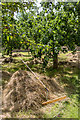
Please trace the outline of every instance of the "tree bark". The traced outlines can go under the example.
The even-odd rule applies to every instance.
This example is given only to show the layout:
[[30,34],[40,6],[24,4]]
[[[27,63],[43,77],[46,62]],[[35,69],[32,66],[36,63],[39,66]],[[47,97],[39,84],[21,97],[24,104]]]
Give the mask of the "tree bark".
[[53,68],[56,69],[58,68],[58,55],[55,51],[54,47],[54,43],[53,45]]
[[58,54],[54,53],[53,60],[53,68],[57,69],[58,67]]
[[9,56],[12,58],[12,43],[11,45],[10,52]]
[[53,68],[56,69],[58,68],[58,55],[55,51],[54,43],[54,39],[53,41]]

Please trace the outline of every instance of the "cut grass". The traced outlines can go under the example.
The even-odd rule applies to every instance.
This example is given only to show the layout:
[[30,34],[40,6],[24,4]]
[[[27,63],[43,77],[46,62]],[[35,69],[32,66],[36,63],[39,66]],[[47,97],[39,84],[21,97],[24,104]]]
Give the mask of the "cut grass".
[[16,112],[12,113],[12,114],[13,119],[15,115],[15,118],[27,118],[25,117],[30,118],[35,118],[35,115],[31,114],[33,113],[32,110],[24,111],[25,110],[17,112],[17,115]]
[[71,99],[61,101],[59,102],[53,103],[49,106],[50,105],[42,107],[40,111],[39,112],[38,114],[37,111],[31,111],[33,110],[26,111],[22,110],[24,111],[20,111],[16,113],[17,112],[12,113],[12,117],[16,116],[14,117],[19,118],[78,118],[78,103],[77,94],[72,94],[68,97]]
[[[61,84],[59,85],[64,86],[64,88],[68,95],[71,99],[71,102],[65,101],[67,102],[62,102],[63,108],[63,109],[57,117],[66,118],[78,118],[78,105],[76,92],[79,90],[77,90],[78,82],[78,72],[79,72],[77,68],[75,66],[74,70],[71,66],[67,66],[67,64],[64,68],[64,65],[59,65],[58,69],[53,69],[52,65],[47,67],[44,72],[44,69],[41,64],[29,64],[29,66],[33,71],[45,74],[45,75],[50,77],[54,77],[54,78],[58,76],[60,78],[56,80]],[[16,71],[21,69],[24,70],[28,70],[26,66],[22,63],[20,59],[23,59],[26,63],[26,61],[30,61],[34,59],[35,58],[33,58],[25,52],[20,52],[20,54],[24,54],[26,56],[20,57],[14,57],[15,61],[16,60],[18,61],[15,63],[9,63],[3,64],[2,69],[3,70],[4,70],[8,71],[12,73],[16,72]],[[52,118],[60,111],[61,107],[59,105],[61,104],[52,104],[52,106],[50,110],[45,110],[45,113],[39,117],[46,118]],[[23,111],[21,112],[20,110],[20,112],[15,114],[16,118],[17,116],[22,117],[34,117],[36,118],[40,116],[35,116],[31,111],[27,112]],[[65,61],[67,57],[66,55],[71,52],[69,51],[68,53],[64,54],[61,53],[59,56],[59,61]]]

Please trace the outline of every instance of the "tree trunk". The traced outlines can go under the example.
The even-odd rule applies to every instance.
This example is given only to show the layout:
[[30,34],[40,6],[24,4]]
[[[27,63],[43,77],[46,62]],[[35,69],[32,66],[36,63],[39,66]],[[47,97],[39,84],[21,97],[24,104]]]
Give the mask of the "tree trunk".
[[10,52],[10,56],[12,57],[12,49]]
[[11,59],[12,57],[12,45],[11,43],[10,54]]
[[55,53],[54,44],[53,45],[53,68],[57,69],[58,67],[58,55],[59,54]]
[[53,40],[53,68],[56,69],[58,68],[58,55],[55,51],[54,42],[54,38]]
[[[78,18],[78,20],[79,22],[80,23],[80,1],[77,6]],[[80,24],[79,25],[78,28],[78,46],[80,46]]]
[[53,60],[53,68],[57,69],[58,67],[58,54],[54,53]]
[[10,50],[10,56],[9,54],[10,58],[10,62],[12,62],[13,61],[12,56],[12,46]]
[[9,55],[9,48],[7,51],[7,55]]

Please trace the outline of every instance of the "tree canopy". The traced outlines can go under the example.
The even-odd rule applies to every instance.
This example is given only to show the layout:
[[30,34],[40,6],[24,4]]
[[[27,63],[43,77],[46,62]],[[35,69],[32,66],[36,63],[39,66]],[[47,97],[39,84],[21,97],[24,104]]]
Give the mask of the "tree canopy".
[[[6,52],[11,55],[13,49],[22,49],[20,48],[26,49],[30,49],[31,52],[34,57],[38,57],[41,58],[44,54],[44,67],[47,65],[49,58],[53,58],[53,64],[54,68],[57,68],[58,66],[58,55],[60,51],[64,52],[68,52],[66,48],[62,48],[62,46],[67,46],[68,49],[73,51],[74,53],[76,49],[75,48],[76,45],[79,45],[79,12],[80,14],[79,7],[79,3],[62,2],[58,2],[55,4],[52,2],[41,2],[40,7],[41,8],[39,8],[35,2],[27,2],[25,3],[2,3],[3,23],[3,35],[2,33],[3,42],[2,44],[5,49],[5,53]],[[14,18],[15,14],[16,11],[18,17],[16,19]]]

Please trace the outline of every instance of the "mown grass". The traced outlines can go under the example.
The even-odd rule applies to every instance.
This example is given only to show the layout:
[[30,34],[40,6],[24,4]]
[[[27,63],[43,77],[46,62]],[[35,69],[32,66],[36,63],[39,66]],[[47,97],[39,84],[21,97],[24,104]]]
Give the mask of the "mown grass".
[[[64,86],[64,88],[67,93],[67,95],[70,99],[69,103],[67,100],[67,102],[63,102],[62,105],[63,107],[61,111],[60,109],[62,108],[58,106],[57,110],[55,108],[55,104],[53,108],[52,106],[51,112],[46,112],[45,110],[45,113],[43,117],[48,118],[52,118],[56,115],[57,115],[56,117],[59,118],[78,118],[78,108],[79,110],[78,105],[79,105],[78,98],[79,94],[78,96],[78,86],[79,82],[78,77],[78,68],[74,67],[76,68],[72,68],[71,66],[67,66],[66,64],[65,68],[63,65],[59,66],[58,70],[54,69],[53,70],[51,66],[46,72],[46,75],[53,77],[57,77],[55,76],[59,75],[59,79],[57,79],[57,80],[61,86]],[[56,111],[58,112],[56,113],[54,112]],[[57,114],[58,113],[59,113],[58,116]]]
[[72,95],[70,98],[72,99],[64,101],[61,103],[61,102],[57,104],[53,105],[53,107],[52,107],[50,112],[46,111],[45,110],[45,115],[44,113],[43,118],[78,118],[78,103],[76,95]]
[[16,113],[17,112],[12,113],[12,117],[15,116],[15,118],[66,118],[64,119],[71,118],[78,118],[78,106],[79,102],[78,104],[77,94],[72,94],[70,95],[68,101],[67,99],[59,102],[53,103],[52,102],[51,107],[47,107],[45,105],[42,109],[46,108],[45,107],[47,108],[45,110],[37,112],[38,111],[31,111],[33,110],[26,111],[22,110],[24,111],[20,111]]
[[21,111],[20,109],[19,113],[18,111],[16,115],[16,112],[12,112],[12,117],[14,118],[15,115],[15,118],[26,118],[27,115],[27,118],[35,118],[35,116],[31,114],[33,113],[32,110],[24,111],[25,110]]
[[[57,118],[78,118],[78,102],[77,102],[77,97],[75,97],[76,95],[72,95],[71,99],[69,101],[62,102],[62,106],[61,107],[57,107],[57,113],[54,115],[54,111],[56,110],[52,108],[51,112],[49,116],[50,118],[53,118],[55,116],[55,117],[57,117]],[[54,116],[53,115],[54,115]]]
[[[61,104],[54,104],[53,106],[53,103],[50,111],[46,110],[45,109],[45,113],[41,115],[40,116],[40,117],[45,118],[53,118],[54,116],[58,118],[78,118],[78,98],[77,100],[78,95],[77,92],[78,94],[78,89],[77,89],[79,85],[78,82],[78,68],[76,67],[74,68],[69,65],[65,64],[67,65],[59,65],[58,69],[53,69],[52,64],[50,66],[46,67],[46,68],[44,71],[42,64],[29,64],[29,67],[35,72],[42,73],[47,76],[56,78],[55,77],[59,76],[59,78],[57,80],[61,86],[64,86],[64,88],[67,93],[67,95],[70,99],[71,100],[67,101],[61,103],[63,107],[62,106],[62,111],[60,105]],[[17,61],[14,63],[6,63],[2,65],[2,70],[4,70],[8,71],[13,74],[15,72],[18,70],[28,70],[28,69],[21,61],[22,58],[25,62],[28,61],[32,61],[34,58],[31,57],[29,53],[29,56],[28,53],[24,52],[25,53],[21,52],[20,53],[20,54],[24,54],[24,56],[20,57],[15,57],[13,58]],[[34,117],[38,118],[39,116],[37,116],[33,115],[31,111],[27,112],[23,111],[23,112],[20,111],[17,115],[20,117],[25,116],[23,117],[27,116],[31,117],[31,114],[33,118]],[[61,53],[59,56],[59,61],[65,61],[67,58],[66,54],[71,53],[70,50],[68,53],[64,54]],[[58,115],[56,114],[59,113]],[[16,112],[15,115],[16,116]]]

